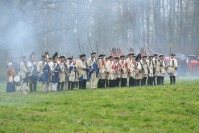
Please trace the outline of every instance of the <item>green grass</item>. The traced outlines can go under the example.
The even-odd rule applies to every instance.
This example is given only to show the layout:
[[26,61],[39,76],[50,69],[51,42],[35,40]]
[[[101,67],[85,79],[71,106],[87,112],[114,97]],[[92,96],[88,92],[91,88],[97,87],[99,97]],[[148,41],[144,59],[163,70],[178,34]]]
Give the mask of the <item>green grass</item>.
[[53,133],[66,132],[68,133],[73,132],[115,133],[124,132],[166,132],[199,132],[199,80],[181,80],[174,86],[167,85],[161,86],[146,87],[101,89],[91,90],[79,90],[59,92],[51,92],[45,93],[39,92],[26,95],[22,95],[20,92],[9,94],[5,94],[5,85],[1,84],[0,97],[0,132],[20,132],[31,133],[33,132],[38,133],[49,132]]

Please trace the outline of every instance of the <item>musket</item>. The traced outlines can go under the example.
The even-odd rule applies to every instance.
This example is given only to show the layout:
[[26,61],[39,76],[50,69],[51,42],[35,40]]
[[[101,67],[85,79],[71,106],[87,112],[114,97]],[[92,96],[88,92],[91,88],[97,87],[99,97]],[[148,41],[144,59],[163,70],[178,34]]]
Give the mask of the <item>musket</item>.
[[90,42],[90,39],[88,35],[89,45],[91,49],[93,53],[94,52],[92,46]]
[[43,55],[44,53],[42,46],[40,44],[40,48]]
[[148,46],[146,42],[144,42],[145,46],[146,46],[150,53],[150,54],[154,54],[154,53]]
[[71,58],[72,56],[72,55],[69,48],[67,48],[70,55]]
[[101,44],[101,49],[104,54],[105,54],[105,52],[102,47],[102,46]]
[[136,53],[131,43],[130,44],[130,45],[134,53],[135,55]]
[[77,39],[79,46],[80,53],[82,54],[81,45],[79,41],[79,39]]
[[159,41],[158,43],[159,49],[161,53],[162,55],[163,53],[163,52],[160,46]]

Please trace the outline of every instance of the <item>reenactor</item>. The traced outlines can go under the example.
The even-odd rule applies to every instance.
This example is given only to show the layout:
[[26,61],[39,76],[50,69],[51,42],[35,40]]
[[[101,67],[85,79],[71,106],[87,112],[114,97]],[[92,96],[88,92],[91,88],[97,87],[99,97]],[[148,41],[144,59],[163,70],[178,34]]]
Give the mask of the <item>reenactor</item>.
[[106,69],[108,70],[106,70],[108,78],[109,83],[109,87],[114,87],[115,86],[114,82],[115,84],[115,64],[114,63],[113,56],[109,56],[108,59],[109,59],[106,64]]
[[136,64],[135,57],[136,57],[133,53],[129,53],[128,56],[128,58],[126,60],[128,70],[129,78],[129,86],[132,87],[130,86],[135,86],[135,74]]
[[144,85],[146,85],[147,80],[149,72],[148,62],[147,57],[147,55],[143,55],[141,61],[140,61],[142,65],[143,69],[143,75],[141,83],[142,87]]
[[30,56],[30,60],[32,61],[28,62],[28,67],[30,70],[30,74],[28,75],[29,77],[29,82],[30,80],[29,84],[30,92],[36,92],[37,84],[38,74],[37,69],[37,65],[35,61],[35,54],[33,51]]
[[118,87],[120,86],[121,76],[121,66],[119,62],[119,57],[114,57],[115,63],[115,80],[116,78],[115,82],[115,86]]
[[135,77],[135,86],[140,86],[141,84],[142,76],[142,72],[143,70],[141,62],[140,63],[141,58],[141,54],[138,54],[136,57],[136,64]]
[[95,89],[96,88],[96,84],[98,73],[98,68],[96,60],[96,52],[92,52],[91,55],[91,56],[87,61],[87,65],[90,69],[89,75],[90,87],[91,89]]
[[158,54],[155,53],[154,56],[153,60],[154,68],[154,85],[157,85],[155,84],[159,85],[159,79],[156,78],[160,75],[160,63],[158,58]]
[[65,57],[66,56],[62,55],[59,57],[60,61],[59,68],[60,66],[59,78],[58,87],[58,91],[63,91],[64,90],[64,86],[66,77],[66,68],[67,70],[66,66],[67,68],[65,61]]
[[149,70],[148,81],[148,85],[153,85],[154,81],[154,66],[155,68],[153,60],[154,55],[150,55],[149,57],[148,66]]
[[97,60],[98,72],[99,70],[98,76],[98,80],[99,78],[98,83],[98,88],[105,88],[106,74],[106,70],[105,65],[106,67],[106,62],[104,58],[105,55],[104,54],[100,54],[99,57],[98,62]]
[[7,85],[6,90],[7,94],[9,92],[15,92],[16,88],[15,90],[14,78],[13,80],[14,76],[16,76],[16,73],[12,63],[10,63],[8,64],[7,75]]
[[[105,83],[106,81],[105,85],[106,83],[106,87],[109,87],[109,82],[107,70],[107,66],[105,65],[106,77]],[[107,57],[105,57],[105,64],[107,64],[107,63],[109,60],[109,58]]]
[[48,85],[50,75],[49,71],[50,69],[50,65],[49,67],[48,60],[49,60],[48,55],[44,54],[42,57],[42,60],[38,62],[37,69],[38,74],[39,72],[39,81],[42,82],[41,90],[43,91],[43,92],[48,90],[49,84]]
[[51,68],[52,74],[52,80],[51,81],[52,85],[51,88],[52,86],[52,91],[57,91],[58,87],[59,77],[60,68],[58,62],[57,64],[58,55],[57,51],[53,56],[52,58],[53,62],[53,67]]
[[87,67],[86,63],[85,59],[86,61],[86,55],[85,54],[81,54],[79,57],[80,59],[76,61],[76,68],[78,72],[78,77],[79,75],[78,79],[79,77],[79,89],[86,89],[87,78],[89,77],[87,77],[88,75],[87,76],[89,69],[90,71],[89,67]]
[[170,77],[170,83],[171,85],[176,83],[177,69],[177,64],[178,66],[177,61],[175,58],[176,55],[175,54],[171,54],[171,56],[168,67],[168,73]]
[[164,78],[166,71],[166,64],[164,60],[164,55],[162,54],[159,55],[160,63],[160,84],[163,85],[164,83]]
[[125,55],[121,55],[120,57],[120,61],[119,61],[121,68],[121,87],[126,87],[127,85],[127,75],[128,77],[127,64],[125,59]]
[[68,70],[68,76],[67,74],[68,78],[68,90],[73,90],[75,86],[75,81],[77,77],[77,76],[76,72],[77,73],[76,69],[74,61],[73,63],[73,58],[72,57],[68,57],[68,62],[67,66]]

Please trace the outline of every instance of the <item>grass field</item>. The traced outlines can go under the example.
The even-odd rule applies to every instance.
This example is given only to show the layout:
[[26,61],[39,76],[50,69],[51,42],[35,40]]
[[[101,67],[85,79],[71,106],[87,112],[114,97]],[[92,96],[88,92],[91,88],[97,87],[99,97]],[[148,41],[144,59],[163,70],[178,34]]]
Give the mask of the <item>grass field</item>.
[[181,80],[174,86],[167,85],[163,86],[124,88],[112,88],[89,90],[78,90],[59,92],[52,92],[44,93],[40,92],[23,95],[19,92],[10,94],[5,94],[5,85],[1,83],[0,98],[0,132],[6,132],[43,133],[50,132],[54,133],[67,132],[65,133],[77,132],[112,133],[129,132],[133,133],[148,132],[186,132],[199,132],[199,80]]

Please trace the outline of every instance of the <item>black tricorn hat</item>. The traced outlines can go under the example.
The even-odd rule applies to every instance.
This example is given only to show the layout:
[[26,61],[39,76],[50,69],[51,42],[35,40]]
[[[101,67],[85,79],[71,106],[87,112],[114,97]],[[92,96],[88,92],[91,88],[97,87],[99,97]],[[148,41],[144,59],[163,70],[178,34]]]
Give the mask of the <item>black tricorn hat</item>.
[[53,60],[56,60],[58,57],[58,52],[56,52],[52,57]]
[[150,55],[149,57],[154,57],[154,55]]
[[152,54],[155,56],[158,56],[158,54],[156,53]]
[[99,57],[101,57],[105,56],[105,54],[99,54]]
[[125,55],[121,55],[120,58],[125,57]]
[[127,55],[133,55],[135,54],[131,52]]
[[86,54],[82,54],[78,56],[81,57],[79,58],[86,57]]
[[115,58],[114,56],[114,59],[118,59],[120,58],[116,56]]
[[162,54],[160,54],[159,57],[164,57],[164,55]]
[[66,59],[71,60],[73,59],[73,56],[71,56]]
[[63,59],[64,58],[65,60],[65,56],[63,55],[59,56],[60,59]]
[[96,52],[91,52],[91,55],[96,54]]
[[171,54],[171,56],[177,56],[175,54]]
[[108,57],[108,59],[113,58],[112,54],[111,56]]

